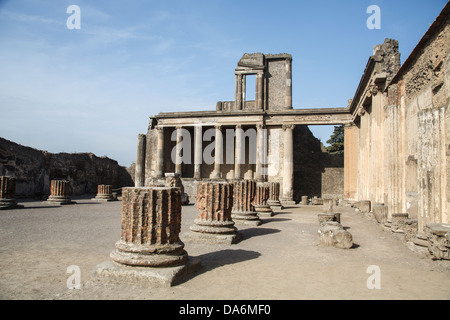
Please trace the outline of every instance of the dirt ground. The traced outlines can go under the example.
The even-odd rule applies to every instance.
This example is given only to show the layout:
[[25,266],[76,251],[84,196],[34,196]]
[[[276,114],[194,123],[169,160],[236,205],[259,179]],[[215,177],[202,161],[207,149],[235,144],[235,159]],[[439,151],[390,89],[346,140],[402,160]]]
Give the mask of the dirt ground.
[[[299,206],[287,208],[272,217],[262,218],[263,224],[256,227],[237,225],[243,236],[243,241],[233,245],[216,245],[185,243],[185,248],[191,258],[201,259],[202,268],[174,287],[156,287],[146,284],[118,283],[93,279],[90,274],[98,264],[109,259],[109,255],[120,236],[120,220],[121,202],[98,203],[86,198],[77,200],[76,205],[53,207],[34,201],[20,201],[26,208],[0,211],[0,298],[6,300],[27,299],[90,299],[207,300],[244,300],[365,299],[450,299],[450,261],[434,261],[409,250],[404,242],[398,236],[382,229],[379,225],[354,211],[352,207],[336,207],[341,214],[341,223],[353,235],[354,247],[348,250],[319,246],[317,237],[318,225],[317,214],[322,211],[322,206]],[[183,206],[181,235],[188,231],[196,215],[195,205]],[[66,269],[73,265],[80,267],[82,284],[80,289],[67,289],[67,280],[71,275]],[[381,289],[369,289],[366,282],[372,273],[367,273],[367,268],[372,265],[379,266]]]

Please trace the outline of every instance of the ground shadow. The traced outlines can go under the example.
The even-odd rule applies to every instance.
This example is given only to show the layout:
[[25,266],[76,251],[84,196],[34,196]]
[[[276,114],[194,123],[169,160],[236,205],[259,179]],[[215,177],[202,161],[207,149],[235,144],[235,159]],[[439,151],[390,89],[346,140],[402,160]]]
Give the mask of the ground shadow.
[[201,260],[201,268],[197,271],[183,279],[183,281],[178,284],[185,282],[201,274],[222,266],[227,265],[233,264],[249,260],[258,258],[261,254],[259,252],[247,250],[239,249],[226,249],[222,250],[206,253],[198,256],[189,256],[194,260]]
[[261,219],[263,223],[264,224],[272,222],[289,221],[293,220],[292,219],[284,218],[278,218],[274,217],[276,218],[271,217],[269,218],[264,218],[264,217]]
[[276,233],[280,232],[280,230],[278,229],[268,228],[254,227],[256,228],[239,229],[238,233],[239,232],[242,236],[242,240],[241,241],[254,237],[259,236]]
[[273,211],[274,215],[281,215],[288,214],[292,214],[292,211],[288,211],[281,210],[277,211]]

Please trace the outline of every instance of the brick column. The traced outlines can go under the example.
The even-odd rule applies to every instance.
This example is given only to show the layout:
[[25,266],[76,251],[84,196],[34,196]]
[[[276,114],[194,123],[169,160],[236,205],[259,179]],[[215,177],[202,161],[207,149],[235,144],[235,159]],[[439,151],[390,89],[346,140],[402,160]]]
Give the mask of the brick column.
[[254,199],[256,190],[256,182],[253,180],[239,180],[234,182],[233,189],[233,199],[232,218],[235,222],[258,226],[262,223],[256,212],[252,203]]
[[50,192],[50,196],[49,197],[45,203],[54,204],[64,205],[67,204],[74,204],[75,202],[71,200],[70,196],[70,192],[71,186],[70,181],[66,180],[51,180]]
[[2,176],[0,176],[0,209],[11,209],[19,207],[14,199],[15,195],[16,183],[16,179],[12,177]]
[[237,231],[236,227],[234,227],[235,222],[231,219],[231,213],[233,202],[233,187],[232,183],[213,181],[215,182],[200,182],[197,187],[196,206],[199,212],[193,224],[190,228],[191,231],[184,236],[189,241],[212,243],[223,243],[230,244],[235,243],[239,240],[241,236]]
[[257,183],[256,188],[255,197],[253,203],[256,212],[260,215],[268,216],[272,216],[273,215],[273,211],[267,202],[269,197],[269,184],[267,183]]
[[267,201],[267,203],[271,208],[273,210],[279,210],[283,209],[283,205],[282,207],[279,197],[280,197],[280,183],[278,182],[269,182],[269,197]]
[[179,234],[181,227],[181,193],[180,188],[154,187],[152,188],[124,188],[122,194],[121,233],[121,238],[116,244],[115,250],[111,252],[110,256],[112,260],[118,263],[131,266],[162,267],[177,266],[185,264],[188,256],[184,248],[184,244],[179,238]]
[[91,200],[110,201],[117,201],[117,197],[113,196],[112,190],[112,186],[110,185],[98,185],[98,191],[96,197]]

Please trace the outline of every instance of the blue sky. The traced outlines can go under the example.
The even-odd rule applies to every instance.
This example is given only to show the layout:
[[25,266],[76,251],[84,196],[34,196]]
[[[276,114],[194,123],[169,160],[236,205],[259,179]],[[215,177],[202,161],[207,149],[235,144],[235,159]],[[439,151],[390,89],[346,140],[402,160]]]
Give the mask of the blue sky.
[[[293,108],[345,107],[354,94],[374,45],[382,43],[386,37],[398,40],[402,64],[447,2],[442,0],[414,1],[376,1],[372,0],[326,1],[302,1],[296,0],[260,1],[211,0],[205,1],[83,0],[0,0],[0,136],[24,145],[51,152],[90,152],[117,160],[121,165],[128,166],[136,159],[137,134],[147,132],[148,117],[160,112],[214,110],[216,101],[234,100],[234,68],[244,52],[289,53],[293,55]],[[369,30],[365,24],[370,15],[365,12],[370,5],[378,5],[381,11],[381,29]],[[66,11],[69,5],[78,5],[81,10],[81,29],[67,29],[66,22],[70,15]],[[315,126],[310,129],[324,143],[329,137],[333,128]]]

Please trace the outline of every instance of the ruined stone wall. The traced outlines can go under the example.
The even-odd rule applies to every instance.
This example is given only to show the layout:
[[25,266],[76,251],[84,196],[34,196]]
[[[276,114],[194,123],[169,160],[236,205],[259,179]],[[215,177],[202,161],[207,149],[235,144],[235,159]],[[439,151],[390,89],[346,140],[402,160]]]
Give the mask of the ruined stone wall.
[[419,221],[419,231],[423,231],[424,226],[429,222],[449,223],[448,205],[446,200],[450,199],[449,185],[450,139],[450,118],[448,112],[450,93],[450,27],[448,17],[428,40],[421,50],[403,71],[395,87],[389,88],[389,94],[392,100],[396,99],[395,104],[390,107],[390,117],[395,118],[396,126],[392,126],[393,140],[400,150],[397,166],[402,172],[404,179],[399,181],[392,181],[392,188],[400,191],[397,208],[409,213],[412,218],[417,217]]
[[268,90],[267,94],[268,98],[268,110],[279,110],[286,109],[285,105],[286,89],[286,60],[272,60],[268,63],[267,70],[267,84]]
[[98,184],[106,184],[111,185],[115,188],[133,185],[133,181],[126,168],[122,167],[114,160],[104,157],[98,157],[91,153],[79,153],[73,154],[63,153],[55,154],[38,150],[20,145],[2,138],[0,138],[0,174],[12,176],[16,178],[16,196],[21,197],[38,197],[50,194],[50,181],[53,179],[66,179],[70,181],[73,191],[72,195],[79,195],[87,193],[96,193]]

